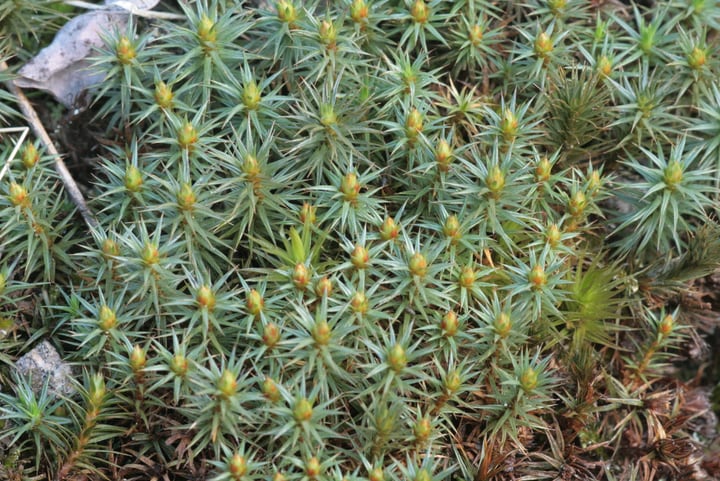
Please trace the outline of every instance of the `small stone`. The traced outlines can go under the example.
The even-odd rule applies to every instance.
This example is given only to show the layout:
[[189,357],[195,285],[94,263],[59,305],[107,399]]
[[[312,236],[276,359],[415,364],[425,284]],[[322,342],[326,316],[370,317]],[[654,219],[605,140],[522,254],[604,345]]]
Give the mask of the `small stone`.
[[15,366],[19,375],[29,380],[34,393],[40,392],[47,381],[48,383],[48,393],[54,396],[70,396],[76,391],[71,381],[73,377],[71,366],[63,361],[54,347],[48,341],[44,341],[16,361]]

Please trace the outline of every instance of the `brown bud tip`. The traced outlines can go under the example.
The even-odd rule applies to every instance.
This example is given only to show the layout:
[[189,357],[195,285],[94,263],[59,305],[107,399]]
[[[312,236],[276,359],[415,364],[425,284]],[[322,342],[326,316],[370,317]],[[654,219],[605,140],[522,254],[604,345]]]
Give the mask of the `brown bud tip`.
[[567,4],[567,0],[547,0],[548,7],[553,14],[554,15],[560,15],[565,8]]
[[530,392],[536,388],[538,384],[538,372],[531,367],[527,367],[521,375],[520,380],[520,385],[526,392]]
[[663,319],[658,326],[658,330],[661,336],[665,336],[669,335],[672,331],[674,327],[674,319],[672,315],[668,313]]
[[588,202],[584,192],[580,190],[576,190],[571,196],[568,202],[568,211],[573,217],[577,218],[583,215],[588,204]]
[[465,266],[461,271],[458,278],[458,283],[461,288],[469,289],[473,287],[476,280],[476,273],[474,269],[469,266]]
[[217,382],[217,388],[219,395],[222,399],[228,399],[236,394],[238,386],[237,381],[236,375],[232,371],[225,369],[222,373]]
[[489,191],[496,197],[500,194],[504,187],[506,182],[505,175],[499,166],[495,166],[491,167],[486,177],[486,184]]
[[356,292],[353,296],[351,300],[351,307],[353,311],[361,315],[366,314],[369,309],[369,302],[364,292]]
[[613,68],[612,62],[607,56],[603,55],[597,61],[596,69],[600,76],[604,77],[608,77],[612,74]]
[[455,393],[459,390],[462,385],[462,379],[457,369],[455,369],[448,372],[445,377],[443,381],[443,386],[447,394],[451,395]]
[[261,168],[259,163],[257,159],[254,155],[248,153],[243,159],[242,170],[246,177],[248,181],[253,183],[258,181],[261,174]]
[[265,325],[263,329],[263,333],[262,338],[264,344],[268,349],[272,349],[276,346],[279,341],[281,336],[279,328],[276,324],[271,322]]
[[141,252],[141,260],[145,266],[150,266],[158,264],[160,260],[160,254],[157,246],[150,242],[146,242]]
[[364,269],[368,267],[370,262],[370,259],[368,250],[362,246],[356,245],[351,255],[351,262],[356,269]]
[[177,193],[176,196],[177,203],[180,210],[189,212],[193,210],[196,202],[196,196],[193,190],[191,185],[187,183],[183,183]]
[[495,319],[493,323],[493,329],[497,335],[502,338],[506,338],[509,334],[512,328],[512,322],[510,317],[507,313],[503,311],[498,314]]
[[410,12],[414,22],[422,24],[427,23],[428,19],[429,21],[430,10],[429,6],[422,0],[416,0],[411,7]]
[[707,51],[696,46],[692,50],[687,56],[687,61],[690,68],[694,70],[698,70],[702,68],[706,64],[707,58]]
[[450,243],[456,244],[462,237],[461,226],[459,220],[457,216],[453,214],[448,217],[445,221],[443,228],[443,234],[452,242]]
[[198,23],[197,30],[198,39],[204,44],[214,43],[217,39],[217,31],[215,22],[206,15],[204,13]]
[[31,142],[27,142],[22,152],[21,160],[23,165],[26,169],[30,169],[35,166],[38,162],[40,157],[39,153],[35,145]]
[[28,208],[31,206],[30,198],[27,190],[23,186],[16,183],[12,182],[9,188],[8,198],[13,205],[17,207]]
[[215,295],[211,288],[207,286],[203,285],[198,290],[196,296],[196,301],[198,305],[201,309],[204,308],[211,312],[213,311],[216,305],[216,300]]
[[241,99],[244,106],[249,110],[256,110],[259,108],[260,104],[262,98],[261,91],[257,84],[254,80],[251,80],[243,86],[242,95]]
[[129,357],[129,364],[134,373],[143,370],[146,364],[146,353],[144,349],[139,345],[135,345],[132,350]]
[[154,97],[156,103],[159,107],[167,109],[172,107],[174,95],[171,88],[164,82],[161,81],[156,83]]
[[313,407],[311,402],[306,398],[301,398],[296,401],[293,410],[293,416],[297,423],[305,422],[311,420],[313,415]]
[[111,308],[106,305],[102,305],[99,311],[97,323],[99,328],[104,332],[108,332],[109,331],[117,326],[117,318],[115,312]]
[[540,289],[544,287],[547,282],[547,278],[546,274],[542,265],[537,264],[532,267],[530,272],[528,275],[528,279],[533,289]]
[[535,167],[535,177],[537,182],[544,182],[550,179],[552,169],[552,165],[548,158],[544,155],[537,163]]
[[593,195],[597,194],[601,187],[602,187],[603,181],[598,170],[593,170],[590,175],[588,179],[587,186],[587,190]]
[[266,377],[263,382],[261,389],[264,397],[270,401],[270,402],[275,403],[279,401],[281,394],[275,381],[271,377]]
[[332,331],[330,326],[326,320],[320,320],[313,326],[312,331],[312,335],[315,342],[318,346],[324,346],[328,345],[331,339],[332,335]]
[[428,266],[427,260],[422,253],[414,253],[411,257],[408,263],[408,267],[410,272],[413,276],[423,277],[427,274]]
[[177,134],[177,139],[179,146],[183,149],[191,149],[198,140],[198,135],[197,131],[193,125],[189,121],[185,121],[182,126],[178,129]]
[[399,226],[397,225],[392,217],[387,217],[384,221],[380,228],[380,236],[383,241],[388,241],[393,240],[397,238],[399,234]]
[[264,300],[261,294],[255,289],[251,289],[248,293],[246,297],[246,305],[248,312],[256,318],[258,318],[262,312],[264,307]]
[[292,2],[285,0],[280,0],[276,5],[278,19],[282,22],[292,25],[297,19],[297,11],[295,7]]
[[389,366],[394,372],[399,373],[406,367],[407,363],[407,359],[405,351],[403,347],[399,344],[395,344],[389,349],[387,361]]
[[143,181],[142,174],[136,166],[132,165],[128,165],[126,169],[125,177],[124,181],[124,185],[127,191],[134,193],[138,192],[142,189]]
[[419,134],[423,132],[423,116],[417,108],[413,108],[407,117],[406,122],[406,134],[408,139],[412,140],[416,139]]
[[481,44],[483,37],[483,31],[480,25],[474,24],[470,29],[468,35],[468,39],[473,46],[477,47]]
[[429,416],[426,415],[417,421],[413,429],[416,440],[420,442],[424,442],[428,440],[428,439],[432,433],[432,424]]
[[318,458],[313,456],[306,461],[305,470],[307,477],[313,480],[317,479],[322,472],[322,467],[320,462]]
[[509,142],[514,140],[518,132],[519,122],[513,111],[509,108],[505,108],[503,115],[501,119],[500,129],[504,139]]
[[103,242],[102,246],[102,250],[104,257],[108,258],[120,255],[120,250],[118,245],[116,241],[112,240],[113,239],[106,238]]
[[379,467],[375,467],[368,473],[368,477],[369,481],[385,481],[383,469]]
[[305,202],[302,207],[299,216],[300,221],[304,224],[314,224],[316,221],[316,215],[317,207]]
[[364,0],[353,0],[353,1],[350,7],[350,15],[353,22],[358,23],[364,23],[367,21],[369,14],[369,9],[367,5]]
[[337,35],[337,31],[335,26],[331,21],[323,20],[320,24],[318,30],[319,37],[321,42],[329,49],[335,49],[336,45]]
[[116,56],[119,62],[124,65],[130,64],[136,56],[136,51],[134,46],[130,40],[127,36],[124,35],[119,38],[116,48]]
[[663,174],[663,180],[668,190],[675,190],[678,184],[682,183],[683,177],[683,168],[681,164],[676,160],[672,160],[665,168]]
[[343,178],[341,182],[340,191],[343,195],[344,200],[348,202],[353,203],[357,201],[361,187],[356,174],[352,173],[347,173]]
[[169,361],[169,367],[172,372],[179,377],[184,377],[187,373],[189,369],[189,362],[185,356],[180,353],[176,353]]
[[246,459],[238,453],[236,453],[228,460],[228,469],[230,476],[233,480],[239,481],[246,475],[248,468]]
[[295,287],[299,290],[305,290],[310,283],[310,274],[308,268],[302,263],[297,263],[294,268],[292,274],[292,281]]
[[553,50],[553,42],[550,36],[545,32],[540,32],[536,38],[534,46],[535,53],[538,57],[543,59],[547,57]]
[[333,284],[331,280],[326,276],[325,276],[316,282],[315,292],[318,297],[330,297],[332,293],[333,288]]
[[453,159],[453,151],[450,145],[445,139],[441,139],[435,149],[435,160],[438,165],[438,169],[442,172],[448,172]]
[[442,317],[440,326],[442,330],[445,337],[450,337],[454,336],[457,332],[459,328],[459,321],[456,313],[453,310],[449,311]]
[[552,223],[548,226],[545,233],[546,241],[551,247],[556,247],[560,242],[562,234],[557,224]]

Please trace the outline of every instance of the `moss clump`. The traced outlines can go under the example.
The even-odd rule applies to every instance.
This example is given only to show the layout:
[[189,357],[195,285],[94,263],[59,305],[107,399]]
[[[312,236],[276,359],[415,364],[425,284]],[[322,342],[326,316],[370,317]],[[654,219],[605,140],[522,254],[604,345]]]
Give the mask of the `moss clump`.
[[[92,108],[109,125],[87,194],[99,225],[91,231],[78,223],[43,150],[30,143],[0,182],[0,342],[0,418],[13,450],[0,452],[8,479],[39,476],[246,480],[450,480],[576,479],[613,481],[717,479],[715,428],[706,391],[678,374],[681,363],[697,362],[716,319],[703,310],[701,281],[720,265],[720,227],[716,223],[720,175],[720,95],[714,51],[720,8],[710,3],[690,7],[663,1],[649,9],[633,4],[621,13],[601,4],[576,1],[347,1],[275,2],[268,10],[237,2],[198,2],[180,7],[181,21],[146,20],[112,35],[94,62],[107,75]],[[33,390],[8,365],[45,336],[83,373],[76,396],[62,400]],[[1,51],[25,56],[16,18],[0,11]],[[16,119],[11,108],[0,104],[0,119]],[[23,11],[36,4],[26,0],[11,7]]]

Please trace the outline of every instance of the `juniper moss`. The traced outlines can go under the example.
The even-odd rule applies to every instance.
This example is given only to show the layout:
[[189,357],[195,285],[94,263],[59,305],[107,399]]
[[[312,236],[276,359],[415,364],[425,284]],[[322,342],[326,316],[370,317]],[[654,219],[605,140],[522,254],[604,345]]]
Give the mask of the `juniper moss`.
[[[718,269],[719,111],[717,44],[720,8],[714,1],[658,2],[652,8],[570,0],[514,2],[414,0],[279,1],[270,5],[202,0],[178,5],[182,21],[135,19],[123,32],[106,32],[106,45],[92,61],[105,76],[90,110],[108,126],[87,193],[99,225],[89,230],[80,224],[40,144],[28,143],[0,183],[0,454],[7,479],[126,479],[309,480],[552,480],[719,479],[715,423],[705,388],[678,374],[678,366],[703,359],[704,337],[717,325],[717,316],[703,305],[703,279]],[[81,374],[75,396],[57,400],[12,373],[12,362],[46,337]],[[42,36],[55,29],[44,1],[26,0],[0,9],[1,56],[28,57],[21,21],[29,10],[43,11]],[[7,93],[0,90],[2,122],[21,123]]]

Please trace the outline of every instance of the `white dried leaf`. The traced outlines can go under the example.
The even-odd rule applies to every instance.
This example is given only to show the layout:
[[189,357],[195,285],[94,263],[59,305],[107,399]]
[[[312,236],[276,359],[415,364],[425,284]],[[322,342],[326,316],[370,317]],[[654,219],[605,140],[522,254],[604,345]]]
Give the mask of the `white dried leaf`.
[[132,7],[142,10],[152,9],[160,0],[121,0],[109,2],[95,10],[89,11],[72,19],[59,30],[51,44],[42,50],[21,69],[15,82],[21,88],[36,88],[49,91],[62,103],[68,107],[74,106],[86,89],[103,81],[103,76],[88,69],[90,62],[89,57],[93,56],[96,49],[104,45],[102,36],[125,29],[129,18],[128,9]]

